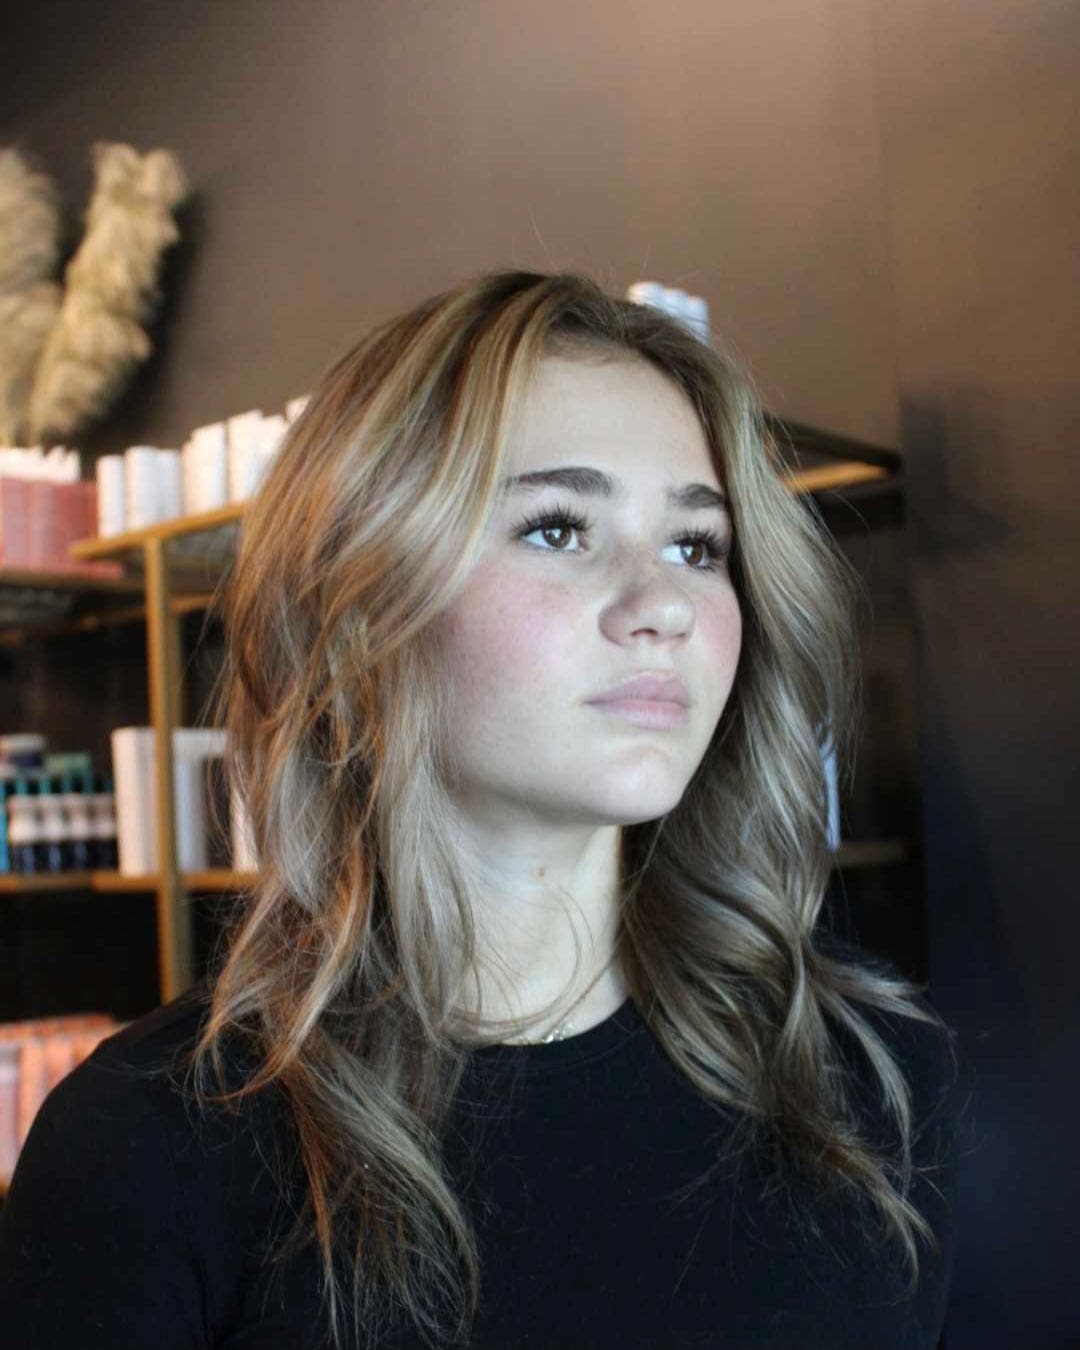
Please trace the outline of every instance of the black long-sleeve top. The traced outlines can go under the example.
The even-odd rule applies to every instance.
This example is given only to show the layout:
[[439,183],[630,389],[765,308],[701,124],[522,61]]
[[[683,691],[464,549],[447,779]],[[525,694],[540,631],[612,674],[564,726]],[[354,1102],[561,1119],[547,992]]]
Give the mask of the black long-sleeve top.
[[[915,1183],[911,1198],[933,1227],[940,1246],[936,1254],[920,1241],[921,1275],[914,1297],[904,1295],[905,1271],[895,1250],[866,1239],[847,1201],[816,1202],[814,1234],[788,1192],[773,1193],[754,1153],[729,1160],[702,1186],[677,1196],[712,1164],[734,1125],[730,1114],[703,1099],[669,1061],[631,1000],[586,1032],[550,1044],[493,1046],[476,1052],[463,1081],[446,1155],[478,1231],[483,1301],[470,1344],[481,1350],[735,1350],[936,1350],[942,1335],[952,1257],[958,1093],[944,1036],[926,1024],[874,1015],[912,1084],[917,1134],[914,1159],[938,1169]],[[206,1006],[203,983],[111,1036],[50,1092],[34,1120],[0,1214],[0,1344],[21,1350],[315,1350],[330,1344],[319,1316],[320,1259],[313,1244],[282,1270],[265,1265],[266,1236],[281,1219],[270,1171],[269,1117],[255,1110],[237,1121],[221,1108],[195,1125],[194,1108],[165,1077],[145,1074],[194,1039]],[[423,1342],[404,1331],[380,1341],[390,1350],[412,1350]],[[881,1110],[865,1095],[873,1122]]]

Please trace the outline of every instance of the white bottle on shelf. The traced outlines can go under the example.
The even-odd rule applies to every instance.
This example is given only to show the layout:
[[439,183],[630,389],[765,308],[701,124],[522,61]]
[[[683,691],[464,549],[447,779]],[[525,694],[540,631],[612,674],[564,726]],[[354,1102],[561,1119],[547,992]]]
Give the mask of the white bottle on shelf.
[[659,309],[664,310],[666,303],[665,288],[662,283],[651,281],[634,282],[627,290],[627,298],[639,304],[647,304]]
[[182,451],[184,509],[186,514],[198,514],[223,507],[228,504],[228,450],[226,425],[219,422],[195,428]]
[[229,502],[236,503],[250,499],[257,489],[260,466],[261,427],[263,416],[261,410],[251,410],[227,418]]
[[97,486],[98,536],[107,537],[122,533],[126,530],[125,456],[118,454],[106,454],[97,459],[95,466],[95,477]]
[[125,525],[128,530],[143,529],[156,523],[162,519],[161,504],[161,464],[156,446],[131,446],[124,452],[125,472],[124,492],[125,508]]
[[159,449],[157,451],[158,483],[158,518],[162,520],[176,519],[184,514],[183,493],[183,467],[180,449]]
[[689,295],[686,300],[684,306],[685,319],[691,330],[704,342],[708,345],[712,339],[707,301],[703,297],[696,295]]

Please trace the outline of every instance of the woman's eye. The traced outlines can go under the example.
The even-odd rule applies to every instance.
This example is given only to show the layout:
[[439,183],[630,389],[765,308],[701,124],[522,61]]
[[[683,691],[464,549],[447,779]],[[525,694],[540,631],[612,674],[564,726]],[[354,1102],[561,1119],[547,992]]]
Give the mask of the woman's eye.
[[[533,516],[521,521],[515,528],[515,537],[526,538],[532,534],[560,531],[564,533],[571,530],[587,533],[591,523],[579,515],[565,510],[556,510]],[[547,551],[562,552],[567,550],[560,548],[552,548]]]
[[[559,520],[536,525],[526,530],[521,536],[526,538],[531,534],[551,535],[557,533],[562,533],[565,542],[566,537],[571,531],[584,532],[586,526],[570,521]],[[553,546],[551,551],[568,551],[563,548]],[[546,544],[551,542],[547,539]]]
[[[587,533],[591,524],[582,517],[571,512],[560,510],[533,517],[520,522],[516,530],[516,537],[524,539],[533,534],[549,534],[560,532],[565,536],[570,532]],[[730,552],[730,543],[712,531],[697,531],[688,533],[671,542],[680,547],[688,546],[703,552],[705,560],[703,564],[689,563],[690,570],[705,571],[719,571]],[[561,546],[545,544],[539,547],[544,551],[559,553],[572,551]]]

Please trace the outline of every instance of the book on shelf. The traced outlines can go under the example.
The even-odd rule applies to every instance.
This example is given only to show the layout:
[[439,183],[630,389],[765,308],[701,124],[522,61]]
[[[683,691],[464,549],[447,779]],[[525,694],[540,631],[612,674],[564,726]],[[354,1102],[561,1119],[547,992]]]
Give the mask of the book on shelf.
[[71,544],[94,535],[97,530],[97,485],[89,480],[63,483],[40,479],[0,476],[0,566],[98,576],[119,577],[123,575],[122,564],[111,560],[80,561],[70,558],[68,549]]

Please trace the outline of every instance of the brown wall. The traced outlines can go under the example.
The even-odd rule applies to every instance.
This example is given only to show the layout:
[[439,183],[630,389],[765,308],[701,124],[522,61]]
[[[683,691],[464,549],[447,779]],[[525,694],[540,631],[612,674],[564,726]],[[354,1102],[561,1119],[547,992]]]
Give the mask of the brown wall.
[[902,444],[911,464],[912,587],[919,632],[923,805],[928,868],[930,974],[942,1009],[963,1027],[979,1066],[978,1121],[963,1202],[966,1240],[953,1299],[956,1345],[1062,1347],[1080,1345],[1080,1299],[1074,1274],[1079,1203],[1075,1116],[1080,1105],[1077,953],[1080,891],[1073,848],[1080,755],[1075,673],[1080,659],[1080,462],[1073,448],[1080,402],[1075,370],[1080,350],[1080,176],[1080,10],[1074,5],[934,0],[900,5],[877,3],[878,88],[888,199]]
[[41,157],[76,209],[89,189],[89,143],[98,137],[177,149],[197,191],[184,213],[185,242],[170,259],[158,352],[114,417],[84,444],[95,451],[141,441],[177,446],[194,425],[300,393],[362,329],[430,292],[487,266],[581,267],[615,290],[650,277],[706,295],[714,325],[747,359],[772,412],[902,448],[909,455],[909,529],[854,543],[871,579],[892,677],[874,706],[883,721],[890,708],[918,741],[925,875],[913,890],[910,928],[921,926],[917,892],[925,881],[932,990],[979,1069],[948,1350],[1063,1350],[1080,1336],[1080,1309],[1068,1243],[1080,1195],[1066,1122],[1077,1112],[1077,886],[1071,848],[1080,735],[1075,708],[1078,470],[1070,439],[1076,413],[1078,176],[1077,7],[964,0],[677,3],[468,0],[353,4],[276,0],[151,5],[115,0],[97,5],[42,3],[5,22],[21,71],[0,89],[0,135]]

